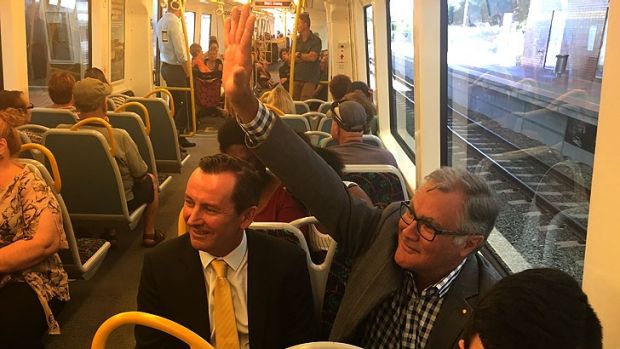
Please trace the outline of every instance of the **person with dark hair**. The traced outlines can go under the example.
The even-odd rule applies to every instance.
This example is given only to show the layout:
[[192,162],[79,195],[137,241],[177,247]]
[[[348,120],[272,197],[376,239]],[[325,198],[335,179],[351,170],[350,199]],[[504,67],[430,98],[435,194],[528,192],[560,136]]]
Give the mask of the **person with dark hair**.
[[322,47],[322,42],[320,38],[310,30],[311,24],[309,13],[300,13],[298,23],[298,33],[295,57],[294,83],[293,96],[293,100],[304,100],[312,98],[317,85],[320,80],[320,63],[319,58]]
[[333,76],[329,84],[329,90],[331,94],[334,101],[340,101],[346,94],[349,90],[351,85],[351,81],[350,77],[342,74],[337,75]]
[[588,301],[587,297],[573,278],[560,270],[544,268],[527,270],[508,276],[501,280],[486,293],[479,302],[468,322],[462,339],[459,344],[461,349],[518,349],[522,348],[535,349],[602,349],[602,331],[600,321]]
[[363,93],[372,103],[373,99],[373,92],[365,82],[361,81],[353,81],[350,86],[349,91],[350,92],[359,91]]
[[280,82],[286,91],[289,91],[290,64],[290,49],[286,47],[280,50],[279,54],[281,61],[282,59],[282,64],[279,69],[279,76]]
[[30,111],[34,106],[27,99],[22,91],[12,90],[2,90],[0,93],[0,110],[4,110],[8,108],[12,108],[20,110],[24,112]]
[[75,82],[74,74],[64,71],[58,71],[52,74],[48,82],[48,93],[53,104],[47,107],[51,108],[66,109],[72,112],[76,112],[75,106],[73,104],[73,89]]
[[[84,78],[91,78],[99,80],[105,84],[110,85],[104,73],[100,68],[92,67],[87,69],[84,73]],[[115,109],[126,103],[127,97],[120,94],[116,94],[108,97],[108,100],[112,102],[114,109]]]
[[[143,247],[153,247],[165,239],[165,233],[155,229],[155,225],[159,202],[159,194],[157,178],[153,174],[148,172],[148,168],[141,156],[135,143],[124,129],[112,128],[114,141],[116,145],[116,153],[114,157],[118,164],[122,180],[129,211],[132,212],[142,205],[146,204],[144,215]],[[85,78],[75,83],[73,91],[74,101],[80,119],[95,117],[109,121],[107,115],[107,97],[111,91],[110,86],[94,78]],[[92,127],[102,133],[107,140],[110,136],[106,129],[102,127]],[[109,239],[114,242],[114,233],[110,233]]]
[[[172,87],[189,87],[189,62],[185,49],[185,40],[182,27],[181,18],[181,1],[169,1],[167,11],[159,20],[156,27],[156,31],[161,63],[161,74],[165,81],[167,86]],[[176,127],[180,135],[188,129],[190,117],[189,108],[189,94],[185,91],[171,91],[174,100],[175,114],[174,118]],[[181,147],[194,147],[196,144],[180,136],[179,143]]]
[[353,90],[345,95],[342,100],[350,101],[354,101],[360,104],[364,109],[366,113],[367,120],[364,129],[364,133],[371,133],[371,131],[377,129],[376,122],[376,115],[377,113],[375,105],[372,102],[362,91],[358,90]]
[[267,171],[264,165],[247,147],[245,143],[245,134],[234,118],[227,118],[222,126],[218,129],[218,141],[221,152],[251,163],[258,172],[261,178],[260,185],[261,193],[254,220],[260,222],[289,222],[307,216],[307,210],[293,197],[288,192],[277,177]]
[[[489,185],[481,178],[463,169],[444,167],[431,172],[410,201],[396,202],[383,209],[368,206],[348,193],[336,173],[287,126],[253,97],[249,84],[251,68],[250,50],[255,16],[251,15],[249,6],[234,7],[225,27],[227,69],[222,80],[226,95],[247,135],[246,142],[260,159],[312,213],[326,228],[344,254],[354,261],[328,340],[351,343],[368,348],[404,348],[451,349],[458,348],[458,341],[473,304],[477,303],[478,297],[495,283],[499,276],[477,251],[482,247],[493,228],[499,211],[499,206]],[[356,105],[356,118],[366,119],[364,109],[355,102],[344,101]]]
[[42,348],[41,339],[45,333],[57,335],[61,333],[56,317],[69,299],[68,279],[57,251],[69,248],[63,227],[61,210],[55,197],[46,182],[26,166],[15,161],[20,150],[21,142],[16,127],[26,123],[26,113],[10,107],[0,111],[0,346],[4,348]]
[[[298,246],[263,233],[247,229],[254,218],[261,195],[260,176],[247,162],[225,154],[218,154],[203,158],[188,180],[183,208],[183,217],[187,224],[188,233],[174,239],[145,255],[137,298],[138,310],[162,316],[183,325],[219,348],[281,348],[312,341],[315,335],[312,295],[305,254]],[[137,348],[181,348],[186,347],[178,339],[154,329],[136,326],[135,333]],[[237,326],[222,326],[224,314],[222,308],[226,307],[217,285],[224,281],[231,290],[226,299],[235,308],[228,321]]]

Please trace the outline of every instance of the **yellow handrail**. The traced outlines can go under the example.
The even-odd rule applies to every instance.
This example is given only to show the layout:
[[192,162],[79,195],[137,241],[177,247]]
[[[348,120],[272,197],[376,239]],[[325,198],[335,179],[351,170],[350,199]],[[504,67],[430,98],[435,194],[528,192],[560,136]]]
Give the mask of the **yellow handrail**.
[[107,129],[109,137],[110,152],[113,157],[115,156],[115,144],[114,137],[111,125],[103,119],[98,117],[90,117],[80,121],[72,126],[69,130],[74,131],[79,130],[82,126],[91,124],[96,123],[94,124],[99,124]]
[[147,135],[150,135],[151,126],[149,113],[146,107],[142,104],[138,102],[128,102],[124,104],[115,109],[114,112],[117,113],[124,111],[128,108],[126,107],[134,106],[139,108],[144,113],[145,123],[145,131]]
[[292,42],[290,54],[289,81],[289,95],[293,96],[294,87],[295,67],[296,58],[297,40],[299,16],[301,12],[305,5],[305,0],[298,0],[297,4],[295,16],[294,26],[291,36]]
[[277,114],[278,116],[282,116],[286,114],[280,109],[270,104],[262,104],[266,107]]
[[191,330],[171,320],[155,315],[143,312],[131,311],[117,314],[107,319],[98,329],[95,334],[91,345],[91,349],[105,349],[107,340],[110,334],[117,328],[126,324],[135,324],[150,327],[167,333],[181,340],[193,349],[215,349],[207,341]]
[[55,190],[60,193],[62,185],[61,178],[59,171],[57,162],[54,155],[49,149],[42,145],[34,143],[26,143],[21,146],[20,151],[21,152],[29,150],[37,150],[44,154],[49,161],[52,172]]
[[153,95],[160,93],[166,94],[169,98],[168,104],[169,106],[169,117],[173,119],[176,111],[175,110],[174,101],[173,97],[171,93],[168,89],[160,88],[153,90],[144,96],[144,98],[148,98]]

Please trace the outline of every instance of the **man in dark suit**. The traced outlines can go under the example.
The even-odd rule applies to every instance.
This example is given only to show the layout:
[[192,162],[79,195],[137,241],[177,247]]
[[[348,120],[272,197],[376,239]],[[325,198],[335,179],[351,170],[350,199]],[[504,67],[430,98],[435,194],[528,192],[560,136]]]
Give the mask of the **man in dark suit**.
[[[289,242],[278,240],[262,233],[246,230],[253,220],[260,192],[258,174],[245,162],[224,154],[204,157],[188,181],[183,209],[183,214],[189,233],[163,244],[145,256],[137,299],[138,310],[162,316],[187,327],[216,346],[221,348],[223,330],[218,333],[224,321],[217,322],[223,308],[218,300],[217,289],[222,277],[217,265],[224,265],[226,270],[224,277],[229,285],[228,303],[231,299],[236,324],[235,345],[227,348],[282,348],[314,340],[315,331],[312,295],[305,255],[301,249]],[[184,343],[162,332],[136,325],[135,334],[137,348],[188,348]]]
[[248,136],[248,143],[259,157],[310,210],[326,228],[344,251],[354,262],[329,340],[350,342],[369,348],[456,348],[465,323],[482,292],[489,288],[499,277],[477,252],[492,229],[498,213],[498,206],[489,187],[482,179],[463,170],[444,168],[431,173],[410,202],[395,203],[382,210],[369,207],[349,195],[337,175],[280,120],[256,101],[249,88],[251,65],[250,50],[254,18],[246,5],[242,10],[235,8],[225,25],[226,45],[224,79],[223,84],[227,97]]

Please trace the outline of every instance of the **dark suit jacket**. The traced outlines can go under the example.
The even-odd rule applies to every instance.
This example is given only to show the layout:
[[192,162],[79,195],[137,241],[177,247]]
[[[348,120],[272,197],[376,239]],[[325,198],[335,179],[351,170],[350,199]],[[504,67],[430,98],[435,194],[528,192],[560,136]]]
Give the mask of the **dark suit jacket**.
[[[313,215],[324,225],[339,245],[354,261],[344,294],[330,334],[329,340],[359,344],[357,333],[361,330],[360,326],[375,307],[400,285],[403,271],[394,261],[393,257],[397,246],[399,211],[398,202],[382,210],[368,207],[362,202],[350,196],[336,173],[304,142],[278,119],[274,125],[267,139],[254,148],[255,153],[283,182],[292,193],[303,202]],[[478,254],[469,257],[459,275],[446,295],[426,347],[434,349],[458,348],[458,341],[464,325],[478,299],[479,294],[490,287],[499,277]]]
[[[301,343],[309,342],[315,339],[315,324],[312,295],[305,254],[300,248],[290,243],[273,238],[263,233],[246,230],[248,251],[248,302],[249,338],[251,348],[282,348]],[[203,270],[198,251],[192,248],[188,233],[163,244],[154,250],[145,254],[137,300],[138,310],[162,316],[177,322],[195,332],[210,342],[210,329],[207,294]],[[162,332],[141,326],[136,326],[135,333],[137,348],[189,348],[184,343]]]

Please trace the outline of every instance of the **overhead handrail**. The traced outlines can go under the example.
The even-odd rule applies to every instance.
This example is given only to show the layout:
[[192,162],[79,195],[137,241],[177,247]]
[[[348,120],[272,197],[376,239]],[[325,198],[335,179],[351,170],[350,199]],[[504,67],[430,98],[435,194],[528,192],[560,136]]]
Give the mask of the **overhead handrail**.
[[160,316],[148,313],[135,311],[130,311],[117,314],[107,319],[98,329],[95,334],[91,345],[91,349],[105,349],[107,340],[110,334],[117,328],[123,325],[130,324],[135,324],[150,327],[167,333],[181,340],[193,349],[215,349],[207,341],[191,330],[173,321]]
[[74,125],[70,129],[71,131],[75,131],[79,130],[82,126],[86,125],[95,124],[99,124],[107,129],[109,137],[109,144],[110,148],[109,150],[113,158],[116,154],[115,149],[115,144],[113,132],[111,125],[103,119],[98,117],[90,117],[80,121]]
[[48,160],[51,168],[54,182],[54,186],[57,192],[61,191],[62,184],[57,162],[55,157],[51,151],[43,145],[34,143],[27,143],[22,145],[20,149],[20,153],[24,151],[31,150],[37,150],[44,154]]
[[[160,93],[166,94],[169,98],[168,104],[169,108],[169,117],[173,119],[176,111],[175,110],[174,102],[173,97],[171,93],[168,89],[161,88],[157,88],[148,93],[144,96],[144,98],[148,98],[155,94]],[[172,89],[174,88],[169,88]]]
[[114,112],[117,113],[124,111],[129,107],[134,106],[138,108],[144,113],[145,131],[148,136],[150,133],[151,127],[150,122],[150,118],[148,110],[144,105],[138,102],[127,102],[115,109]]

